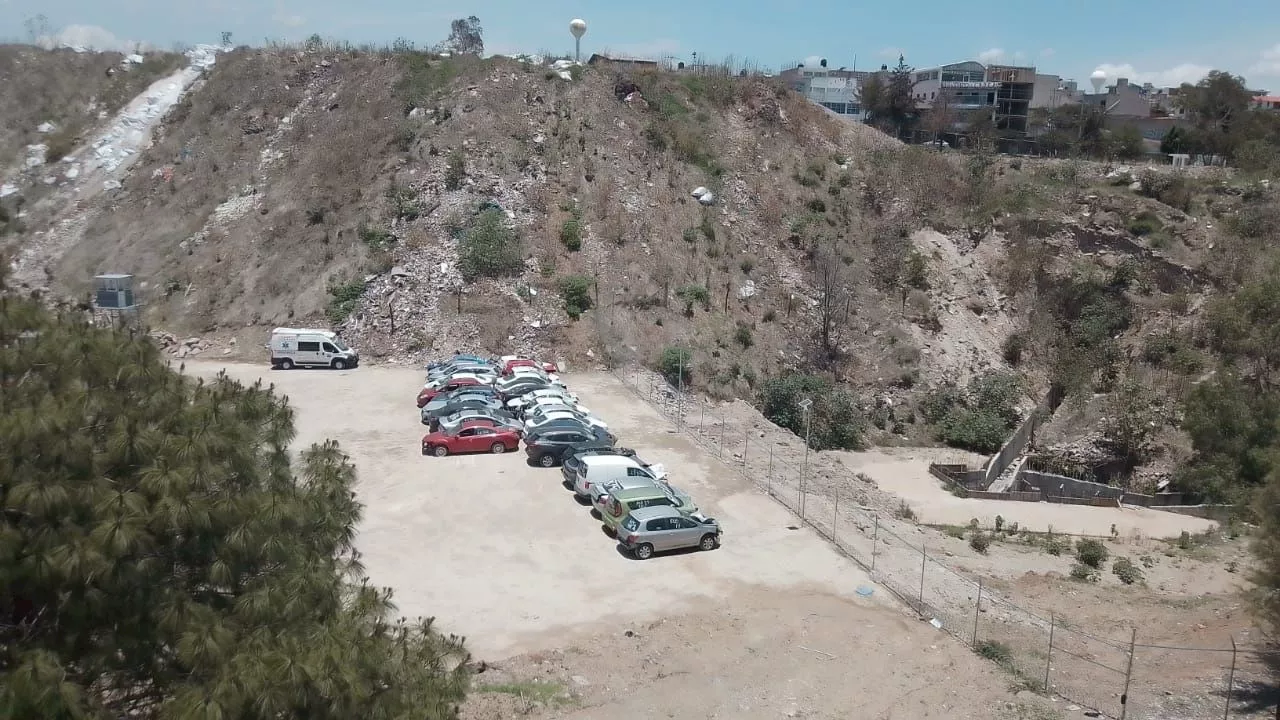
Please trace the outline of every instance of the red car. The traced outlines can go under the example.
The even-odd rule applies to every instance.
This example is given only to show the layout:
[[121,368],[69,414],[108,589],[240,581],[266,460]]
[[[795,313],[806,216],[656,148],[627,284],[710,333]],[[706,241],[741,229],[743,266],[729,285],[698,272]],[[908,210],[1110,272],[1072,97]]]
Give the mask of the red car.
[[499,426],[491,421],[483,420],[466,421],[454,434],[439,431],[427,434],[422,439],[421,447],[423,455],[432,455],[443,457],[452,454],[478,452],[490,452],[496,454],[519,449],[520,435],[516,430]]
[[514,368],[519,367],[536,367],[548,373],[553,373],[558,372],[558,368],[555,363],[545,362],[541,362],[528,358],[516,358],[507,361],[503,366],[502,375],[509,375]]
[[448,383],[437,388],[424,388],[417,396],[417,405],[420,409],[441,393],[451,392],[463,387],[481,385],[480,381],[474,378],[464,377],[451,379]]

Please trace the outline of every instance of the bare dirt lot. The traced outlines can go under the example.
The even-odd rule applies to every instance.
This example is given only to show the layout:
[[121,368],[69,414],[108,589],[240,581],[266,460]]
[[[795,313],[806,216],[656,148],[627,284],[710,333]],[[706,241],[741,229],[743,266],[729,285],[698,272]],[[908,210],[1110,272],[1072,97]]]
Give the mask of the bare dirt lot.
[[[1217,526],[1213,521],[1136,506],[1112,508],[1046,503],[1030,503],[957,497],[946,490],[928,470],[929,459],[910,449],[889,448],[857,453],[831,453],[852,471],[868,474],[880,489],[897,496],[910,505],[922,523],[944,525],[965,525],[976,517],[984,527],[992,525],[996,516],[1015,518],[1021,527],[1034,532],[1052,532],[1075,535],[1108,536],[1113,526],[1120,535],[1165,538],[1178,537],[1182,532],[1199,533]],[[979,458],[975,467],[986,458]]]
[[[393,587],[404,615],[435,615],[444,629],[466,635],[474,655],[489,664],[466,711],[468,718],[508,717],[517,713],[545,717],[712,717],[1021,718],[1054,717],[1039,698],[1010,694],[1008,678],[954,639],[915,619],[855,566],[776,504],[678,433],[654,410],[605,373],[566,377],[581,399],[647,460],[666,464],[674,479],[725,525],[725,545],[714,552],[667,555],[641,563],[625,557],[560,483],[560,472],[529,467],[521,455],[423,458],[417,446],[422,429],[410,399],[421,385],[420,369],[368,366],[345,372],[309,371],[273,372],[262,366],[227,364],[228,375],[249,382],[263,377],[289,397],[296,410],[299,447],[331,436],[341,441],[360,471],[358,494],[367,507],[357,542],[373,582]],[[186,372],[211,377],[225,364],[193,361]],[[863,585],[876,588],[870,599],[855,593]]]

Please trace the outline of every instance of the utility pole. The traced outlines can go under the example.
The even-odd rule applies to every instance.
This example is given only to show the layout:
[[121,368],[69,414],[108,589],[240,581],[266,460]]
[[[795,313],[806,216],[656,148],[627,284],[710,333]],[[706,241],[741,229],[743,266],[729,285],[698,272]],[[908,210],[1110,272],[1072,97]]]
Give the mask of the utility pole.
[[807,476],[807,464],[811,434],[810,409],[812,405],[812,399],[806,398],[798,404],[804,414],[805,424],[805,445],[800,482],[801,498],[800,506],[802,520],[805,516],[805,504],[806,497],[805,488]]

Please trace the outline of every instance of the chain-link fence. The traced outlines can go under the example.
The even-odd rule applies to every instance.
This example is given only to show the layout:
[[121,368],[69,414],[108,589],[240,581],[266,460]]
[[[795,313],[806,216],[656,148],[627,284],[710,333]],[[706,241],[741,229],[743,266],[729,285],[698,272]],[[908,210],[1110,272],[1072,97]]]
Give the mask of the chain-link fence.
[[1115,718],[1154,720],[1196,720],[1280,717],[1280,699],[1274,696],[1279,657],[1253,648],[1175,648],[1141,643],[1140,632],[1132,629],[1119,638],[1076,626],[1061,617],[1038,614],[1016,605],[947,566],[943,554],[918,538],[909,541],[889,527],[897,522],[871,508],[859,505],[850,490],[857,482],[819,487],[808,450],[775,452],[775,443],[762,441],[749,424],[734,425],[723,410],[673,386],[653,372],[614,371],[619,380],[660,411],[697,443],[754,483],[871,573],[873,579],[934,625],[945,630],[1012,674],[1020,687],[1051,695]]

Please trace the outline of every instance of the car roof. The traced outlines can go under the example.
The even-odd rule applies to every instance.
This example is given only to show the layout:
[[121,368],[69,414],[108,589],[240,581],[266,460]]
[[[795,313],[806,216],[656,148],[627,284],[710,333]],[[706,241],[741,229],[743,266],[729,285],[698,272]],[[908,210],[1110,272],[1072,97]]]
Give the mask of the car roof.
[[653,498],[669,496],[668,491],[661,487],[656,483],[647,483],[642,485],[630,487],[624,487],[616,493],[609,493],[611,497],[621,502],[629,501],[634,499]]
[[605,466],[612,465],[628,467],[641,467],[640,463],[632,456],[617,455],[593,455],[582,458],[583,462],[590,466]]
[[476,427],[494,428],[498,425],[491,420],[477,418],[464,421],[459,429],[464,429]]
[[634,509],[629,512],[629,515],[642,522],[654,519],[683,516],[681,512],[673,506],[668,506],[660,505],[658,506],[650,506]]

